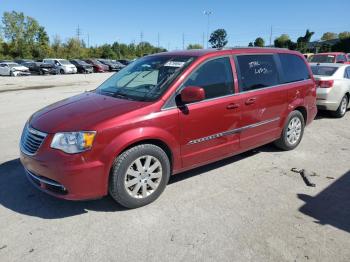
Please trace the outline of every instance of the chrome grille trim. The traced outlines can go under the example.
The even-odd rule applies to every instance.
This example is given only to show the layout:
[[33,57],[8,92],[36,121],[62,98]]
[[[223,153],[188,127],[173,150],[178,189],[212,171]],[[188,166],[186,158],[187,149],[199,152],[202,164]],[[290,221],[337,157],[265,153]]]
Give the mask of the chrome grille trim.
[[23,131],[21,138],[20,144],[20,148],[23,153],[30,156],[35,155],[40,147],[44,141],[47,135],[46,133],[40,131],[30,127],[29,127],[27,123]]

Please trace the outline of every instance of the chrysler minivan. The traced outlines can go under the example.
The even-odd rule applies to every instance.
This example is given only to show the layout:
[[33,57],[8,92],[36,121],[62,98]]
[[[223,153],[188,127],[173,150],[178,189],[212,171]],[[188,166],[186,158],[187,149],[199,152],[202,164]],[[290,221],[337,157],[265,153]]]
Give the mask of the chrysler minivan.
[[20,143],[21,160],[29,180],[38,188],[59,198],[74,200],[99,198],[109,194],[120,204],[129,208],[141,207],[157,199],[167,185],[170,176],[203,165],[273,142],[283,150],[291,150],[297,147],[303,137],[304,127],[312,122],[317,112],[316,101],[316,87],[310,68],[302,54],[284,49],[259,48],[181,51],[161,53],[140,58],[109,78],[96,89],[55,103],[33,114],[25,125]]

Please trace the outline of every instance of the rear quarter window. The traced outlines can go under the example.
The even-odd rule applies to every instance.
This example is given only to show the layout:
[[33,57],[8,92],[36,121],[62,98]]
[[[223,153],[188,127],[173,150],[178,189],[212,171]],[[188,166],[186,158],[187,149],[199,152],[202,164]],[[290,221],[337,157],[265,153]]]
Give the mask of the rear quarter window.
[[310,75],[306,64],[302,58],[296,55],[292,54],[281,54],[277,55],[279,56],[281,64],[283,76],[282,82],[284,83],[288,83],[305,80],[310,79]]
[[276,64],[274,58],[272,54],[262,55],[240,55],[236,56],[236,59],[238,67],[239,83],[241,92],[264,88],[280,84],[279,83],[279,76]]

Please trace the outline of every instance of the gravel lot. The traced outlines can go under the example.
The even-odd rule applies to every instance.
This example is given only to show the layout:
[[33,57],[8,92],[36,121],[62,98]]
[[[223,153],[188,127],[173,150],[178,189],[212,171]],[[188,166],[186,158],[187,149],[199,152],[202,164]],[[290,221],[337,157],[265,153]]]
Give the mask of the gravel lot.
[[[111,74],[106,73],[86,75],[36,76],[12,78],[0,76],[0,133],[2,149],[0,155],[0,261],[350,261],[350,111],[344,119],[334,119],[323,113],[307,128],[302,142],[296,150],[282,153],[270,145],[188,172],[174,176],[159,200],[148,206],[134,210],[126,210],[116,204],[108,197],[96,201],[73,202],[56,199],[34,189],[26,179],[18,158],[18,143],[24,123],[33,112],[53,102],[94,88]],[[317,187],[307,187],[299,174],[290,171],[292,167],[303,168],[316,174],[310,178]]]

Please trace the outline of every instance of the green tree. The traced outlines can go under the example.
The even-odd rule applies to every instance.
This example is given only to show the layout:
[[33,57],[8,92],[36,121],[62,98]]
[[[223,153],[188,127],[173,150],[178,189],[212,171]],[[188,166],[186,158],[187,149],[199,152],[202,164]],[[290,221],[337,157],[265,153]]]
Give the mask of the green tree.
[[342,52],[349,53],[350,53],[350,37],[346,38],[344,38],[340,39],[340,41],[334,45],[333,45],[331,49],[332,49],[332,51]]
[[49,56],[50,52],[49,38],[46,32],[44,27],[40,26],[37,33],[36,38],[36,43],[33,50],[32,55],[33,57],[41,59],[45,58],[45,57]]
[[106,44],[105,44],[101,46],[102,53],[101,54],[101,58],[112,59],[116,58],[116,55],[111,46],[112,45]]
[[13,57],[32,57],[32,52],[34,48],[36,35],[37,35],[40,27],[37,21],[33,18],[25,15],[21,12],[11,11],[13,12],[4,12],[2,20],[5,39],[7,39],[9,43],[10,53]]
[[338,34],[331,32],[326,32],[326,34],[325,32],[321,38],[321,40],[327,41],[325,40],[330,40],[338,38]]
[[290,35],[284,34],[280,35],[282,36],[277,37],[274,41],[274,46],[280,48],[287,48],[292,50],[296,49],[296,44],[293,42],[291,40],[289,36]]
[[81,58],[83,58],[85,53],[85,51],[80,40],[76,38],[69,38],[65,44],[63,44],[63,49],[64,57],[68,59]]
[[263,38],[259,37],[254,41],[254,46],[257,47],[264,47],[265,46],[265,42]]
[[199,44],[190,44],[187,46],[187,50],[194,49],[203,49],[203,46]]
[[349,31],[346,31],[339,33],[339,35],[338,35],[340,40],[350,38],[350,32]]
[[64,53],[63,46],[60,37],[57,35],[55,35],[53,39],[53,41],[51,45],[51,52],[50,56],[53,57],[60,58],[58,57],[63,57]]
[[304,53],[308,51],[308,43],[309,43],[311,39],[314,34],[314,32],[310,32],[307,28],[305,35],[297,39],[297,50]]
[[254,47],[253,42],[249,42],[248,47],[253,47],[253,45]]
[[209,42],[211,44],[212,48],[223,48],[228,43],[226,30],[224,29],[217,29],[212,33],[210,37]]

